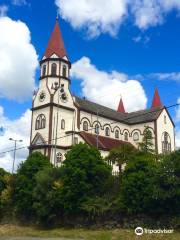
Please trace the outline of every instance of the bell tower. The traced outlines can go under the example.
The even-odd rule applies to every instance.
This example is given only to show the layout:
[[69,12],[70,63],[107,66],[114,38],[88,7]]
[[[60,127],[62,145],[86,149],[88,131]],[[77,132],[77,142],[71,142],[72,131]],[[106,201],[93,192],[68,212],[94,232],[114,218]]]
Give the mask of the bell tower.
[[70,84],[71,82],[69,76],[70,75],[71,63],[69,60],[65,47],[60,28],[58,18],[57,18],[45,52],[40,62],[40,68],[39,89],[35,93],[33,97],[32,112],[31,137],[30,144],[30,150],[31,152],[36,150],[41,152],[50,158],[51,162],[55,163],[56,156],[59,150],[58,149],[66,148],[67,145],[70,146],[72,145],[72,141],[66,137],[66,141],[62,138],[66,133],[68,131],[74,131],[73,127],[74,115],[75,110],[72,96],[70,90]]

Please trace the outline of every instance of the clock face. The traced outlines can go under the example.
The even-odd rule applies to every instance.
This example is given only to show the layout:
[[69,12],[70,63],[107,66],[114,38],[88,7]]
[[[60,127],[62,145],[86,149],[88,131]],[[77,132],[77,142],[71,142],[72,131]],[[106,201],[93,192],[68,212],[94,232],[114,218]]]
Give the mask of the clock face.
[[68,98],[65,92],[61,94],[61,98],[60,96],[62,102],[64,102],[64,103],[68,101]]
[[44,101],[46,96],[45,92],[42,91],[39,95],[39,99],[42,103]]

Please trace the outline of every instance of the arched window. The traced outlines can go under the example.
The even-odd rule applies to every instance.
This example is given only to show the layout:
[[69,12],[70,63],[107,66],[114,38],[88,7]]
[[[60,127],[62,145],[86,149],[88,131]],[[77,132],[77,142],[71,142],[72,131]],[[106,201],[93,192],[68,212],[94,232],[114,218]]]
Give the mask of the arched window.
[[63,118],[61,121],[61,129],[63,129],[64,131],[65,127],[65,120]]
[[88,131],[88,123],[89,122],[85,121],[83,123],[83,129],[84,131]]
[[105,131],[105,135],[108,136],[110,136],[110,131],[109,127],[106,127]]
[[137,132],[136,131],[133,135],[133,140],[135,141],[139,141],[139,133]]
[[119,139],[119,131],[117,129],[115,132],[115,138],[118,139]]
[[43,65],[42,77],[43,76],[47,75],[46,74],[46,65]]
[[63,77],[66,77],[67,75],[67,69],[65,65],[63,65],[63,69],[62,73]]
[[99,125],[97,123],[95,126],[95,133],[98,134],[99,134]]
[[62,163],[63,158],[62,153],[58,152],[56,155],[56,163]]
[[162,153],[166,154],[167,153],[171,152],[171,140],[169,134],[166,132],[164,132],[162,138]]
[[45,115],[41,114],[37,117],[35,127],[35,130],[44,129],[46,126],[46,120]]
[[56,63],[53,63],[51,66],[51,75],[56,76],[57,74],[57,67]]
[[127,141],[128,141],[128,133],[126,131],[124,135],[124,140]]

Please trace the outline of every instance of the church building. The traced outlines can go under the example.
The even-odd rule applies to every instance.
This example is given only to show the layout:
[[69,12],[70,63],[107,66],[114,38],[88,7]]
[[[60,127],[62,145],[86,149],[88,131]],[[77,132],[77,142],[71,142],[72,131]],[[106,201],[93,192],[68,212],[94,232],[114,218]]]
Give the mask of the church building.
[[34,93],[32,105],[32,117],[30,143],[30,152],[39,151],[49,157],[50,161],[55,165],[60,165],[65,158],[65,153],[75,144],[82,142],[98,148],[105,157],[111,149],[121,145],[130,143],[137,147],[138,143],[142,141],[145,127],[148,126],[151,131],[155,149],[157,153],[167,153],[175,150],[175,141],[174,124],[167,108],[162,104],[157,88],[155,91],[151,108],[134,112],[126,112],[122,98],[120,99],[119,106],[117,106],[117,111],[82,98],[73,95],[70,90],[71,81],[70,76],[71,64],[66,51],[61,33],[59,24],[57,19],[46,50],[40,64],[41,73],[39,83],[39,89]]

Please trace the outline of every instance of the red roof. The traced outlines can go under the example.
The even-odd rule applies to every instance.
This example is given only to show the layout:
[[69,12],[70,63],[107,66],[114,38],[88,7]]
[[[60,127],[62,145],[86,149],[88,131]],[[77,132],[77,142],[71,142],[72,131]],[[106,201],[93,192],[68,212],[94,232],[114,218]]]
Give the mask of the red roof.
[[52,33],[46,50],[44,56],[48,57],[47,58],[51,56],[55,53],[59,58],[64,58],[62,57],[67,56],[66,50],[65,49],[63,40],[62,35],[61,33],[59,23],[57,18],[54,29]]
[[117,111],[121,113],[125,113],[124,103],[123,102],[122,98],[121,98],[119,103],[118,110]]
[[159,94],[158,89],[156,89],[154,95],[152,103],[152,108],[157,107],[163,107]]
[[[127,142],[123,141],[102,136],[99,135],[98,138],[98,147],[99,149],[108,151],[121,145],[126,144],[130,144]],[[92,134],[85,132],[80,132],[80,136],[84,139],[86,143],[92,146],[97,147],[97,135]]]

